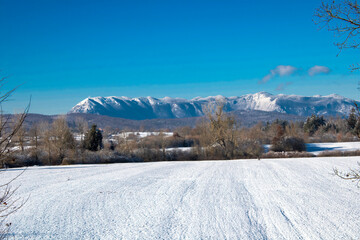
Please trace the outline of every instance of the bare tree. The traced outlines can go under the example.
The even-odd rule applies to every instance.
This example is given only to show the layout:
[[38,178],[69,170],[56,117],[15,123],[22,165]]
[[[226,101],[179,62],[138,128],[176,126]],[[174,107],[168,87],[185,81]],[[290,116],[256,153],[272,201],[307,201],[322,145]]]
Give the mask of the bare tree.
[[66,152],[70,149],[75,149],[75,141],[73,136],[68,125],[64,116],[61,116],[54,121],[51,125],[47,122],[43,122],[39,124],[40,133],[42,142],[42,146],[43,150],[47,153],[48,159],[47,165],[57,164],[61,164],[66,155]]
[[29,136],[31,140],[31,142],[35,149],[37,149],[39,146],[40,130],[39,124],[37,123],[33,123],[29,131]]
[[200,140],[202,143],[201,145],[207,146],[207,148],[214,149],[220,149],[222,157],[229,159],[233,158],[235,156],[235,152],[239,145],[238,132],[237,124],[234,117],[224,112],[224,105],[221,103],[216,103],[212,106],[208,106],[206,110],[206,115],[208,122],[203,122],[199,127],[201,130],[201,136]]
[[234,157],[234,151],[237,145],[237,139],[236,135],[237,131],[237,127],[236,122],[233,116],[230,116],[224,113],[223,106],[218,106],[214,114],[207,114],[210,121],[210,131],[213,141],[219,145],[222,149],[225,157],[230,159]]
[[[360,6],[356,0],[346,0],[342,1],[338,1],[322,2],[322,5],[316,10],[315,17],[315,23],[327,28],[329,31],[334,32],[336,36],[341,38],[341,41],[334,44],[340,49],[339,54],[344,48],[357,49],[360,47],[360,41],[359,37],[360,31]],[[360,174],[360,169],[356,170],[350,169],[350,172],[342,172],[335,168],[333,173],[343,179],[356,181],[359,188]],[[360,69],[360,64],[355,64],[351,66],[351,70],[355,71]],[[358,111],[359,109],[356,103],[355,104]]]
[[[16,133],[13,138],[13,142],[18,145],[17,147],[19,148],[22,153],[23,153],[25,149],[25,145],[26,131],[24,125],[21,125],[17,132]],[[15,120],[13,122],[13,128],[17,128],[18,121],[22,118],[22,114],[17,114],[15,115],[14,116]]]
[[[356,0],[346,0],[342,1],[336,1],[322,2],[321,6],[316,10],[314,22],[322,28],[326,26],[329,31],[334,32],[336,36],[340,38],[340,41],[335,43],[335,44],[340,50],[338,54],[344,49],[347,48],[355,49],[359,48],[360,44],[358,37],[360,33],[360,6]],[[360,64],[355,64],[351,66],[351,71],[360,70]]]
[[31,146],[32,146],[31,151],[34,158],[35,156],[35,161],[38,161],[39,157],[39,153],[40,137],[40,126],[38,123],[34,123],[29,130],[29,134]]
[[60,117],[54,121],[52,125],[52,136],[50,139],[53,143],[54,149],[57,155],[57,158],[60,162],[61,163],[65,156],[67,150],[70,149],[74,149],[75,147],[75,141],[72,133],[69,128],[67,123],[65,117]]
[[42,146],[43,150],[47,153],[48,162],[47,163],[49,166],[52,162],[52,140],[51,142],[52,137],[51,128],[49,123],[47,122],[41,122],[39,125],[40,132],[40,136],[42,140]]
[[[0,167],[3,168],[7,167],[7,158],[11,150],[10,146],[12,141],[16,135],[21,129],[26,117],[29,110],[30,102],[22,114],[19,114],[17,118],[8,114],[6,115],[1,109],[0,116]],[[12,188],[11,183],[18,177],[16,177],[8,181],[5,181],[5,183],[0,183],[0,239],[4,239],[11,224],[6,222],[6,218],[10,215],[15,212],[22,207],[25,202],[18,198],[15,198],[15,193],[18,188]],[[16,89],[16,88],[11,90],[4,93],[0,93],[0,107],[2,110],[2,106],[9,98]],[[6,78],[4,77],[0,79],[0,91],[4,88]]]
[[[29,103],[22,114],[19,114],[16,118],[9,114],[5,114],[1,109],[0,114],[0,163],[3,168],[7,166],[6,158],[10,152],[10,146],[12,141],[14,137],[22,127],[30,107],[30,103]],[[9,98],[16,89],[16,88],[11,90],[4,93],[0,93],[0,107],[2,110],[2,104],[4,104]],[[4,77],[0,79],[0,90],[3,89],[5,82],[6,78]]]
[[84,137],[85,133],[87,132],[89,127],[88,128],[88,123],[84,118],[80,117],[76,117],[75,122],[76,127],[78,132],[79,132],[80,136],[81,145],[82,143],[83,145]]

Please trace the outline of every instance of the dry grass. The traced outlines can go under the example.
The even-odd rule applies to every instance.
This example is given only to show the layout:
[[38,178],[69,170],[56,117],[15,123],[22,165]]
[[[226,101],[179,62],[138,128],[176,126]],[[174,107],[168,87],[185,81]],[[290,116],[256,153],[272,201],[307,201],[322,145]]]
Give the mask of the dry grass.
[[305,152],[295,152],[297,151],[291,152],[277,152],[269,151],[269,152],[262,154],[261,158],[302,158],[315,157],[315,155],[311,153]]
[[317,156],[320,157],[335,157],[339,156],[337,157],[344,156],[360,156],[360,150],[356,150],[354,151],[324,151],[318,154]]

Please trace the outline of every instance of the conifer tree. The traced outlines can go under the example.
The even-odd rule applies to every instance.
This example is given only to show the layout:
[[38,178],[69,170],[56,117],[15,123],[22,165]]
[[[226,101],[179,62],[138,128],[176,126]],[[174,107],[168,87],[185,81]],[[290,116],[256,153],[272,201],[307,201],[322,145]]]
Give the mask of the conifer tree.
[[312,114],[312,116],[307,118],[307,119],[304,124],[304,131],[309,133],[311,135],[315,133],[320,127],[326,124],[326,121],[323,116],[320,117],[314,114]]
[[97,151],[103,148],[102,139],[102,134],[100,130],[96,128],[98,127],[94,124],[85,135],[84,142],[84,148],[91,151]]
[[355,108],[352,108],[351,113],[350,113],[348,118],[346,119],[347,121],[348,126],[349,130],[353,130],[355,127],[357,122],[356,111],[355,113]]

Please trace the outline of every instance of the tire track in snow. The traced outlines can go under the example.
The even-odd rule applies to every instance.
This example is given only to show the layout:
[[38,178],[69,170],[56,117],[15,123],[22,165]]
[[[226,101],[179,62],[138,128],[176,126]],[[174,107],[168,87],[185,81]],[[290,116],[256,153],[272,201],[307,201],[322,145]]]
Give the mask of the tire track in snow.
[[[66,167],[30,168],[17,180],[20,186],[18,195],[26,198],[31,191],[32,194],[26,206],[9,219],[14,223],[12,228],[16,239],[195,239],[355,239],[360,235],[359,224],[360,208],[357,203],[360,195],[360,191],[352,183],[335,178],[329,174],[335,165],[346,169],[355,165],[360,158],[355,158],[328,158],[225,161],[137,163],[131,164],[91,165],[87,167],[70,166]],[[13,172],[5,175],[10,178]]]
[[[331,169],[331,166],[324,166],[324,162],[319,165],[321,170],[314,168],[317,164],[318,159],[309,159],[308,161],[292,159],[285,159],[287,160],[271,161],[264,160],[257,168],[261,174],[257,174],[257,178],[252,177],[251,190],[258,192],[259,197],[256,201],[256,205],[265,205],[263,211],[266,219],[272,219],[266,224],[270,237],[280,239],[332,239],[335,235],[339,239],[351,239],[357,237],[348,228],[344,232],[338,225],[338,220],[334,216],[340,217],[335,205],[341,206],[344,199],[340,200],[333,193],[334,188],[332,182],[336,179],[328,174],[326,169]],[[334,235],[333,229],[339,229]],[[343,188],[335,187],[341,192]],[[356,191],[356,189],[352,189],[352,193]],[[355,224],[360,222],[356,219]],[[328,196],[333,194],[333,198]],[[333,200],[337,204],[332,204]],[[352,204],[351,208],[355,207]]]
[[[61,238],[54,234],[60,229],[64,229],[61,235],[69,237],[62,237],[62,239],[68,239],[75,235],[81,235],[85,239],[89,237],[94,238],[99,235],[103,237],[106,231],[109,235],[116,234],[116,230],[103,231],[107,229],[112,229],[112,226],[109,227],[103,213],[107,210],[106,203],[114,201],[107,201],[101,197],[99,199],[99,193],[105,189],[112,189],[114,186],[114,182],[120,182],[120,187],[132,179],[139,179],[148,172],[153,173],[159,171],[163,168],[167,168],[167,166],[152,163],[150,164],[144,164],[140,168],[138,164],[135,170],[130,164],[130,170],[124,164],[124,169],[118,167],[119,174],[114,174],[114,168],[110,165],[99,165],[100,169],[94,168],[90,168],[90,170],[95,170],[96,174],[85,171],[84,175],[82,171],[75,171],[74,179],[69,181],[65,180],[69,170],[75,169],[57,169],[61,171],[57,173],[56,179],[62,179],[59,182],[53,181],[55,175],[51,174],[44,179],[35,180],[35,182],[42,182],[32,194],[37,199],[43,199],[40,205],[38,201],[31,201],[35,199],[31,197],[26,207],[33,209],[31,212],[36,212],[34,222],[34,226],[36,234],[35,239],[41,236],[54,237],[59,240]],[[22,236],[27,238],[35,232],[31,233],[26,230],[17,234],[17,238]],[[103,223],[102,225],[94,222],[94,218]],[[47,227],[38,230],[39,225]],[[52,215],[53,212],[62,213],[57,215]],[[31,219],[33,214],[30,214],[27,219]],[[68,217],[73,215],[77,216],[76,218]],[[98,174],[103,175],[100,180]],[[44,169],[39,169],[41,173]],[[28,171],[24,173],[30,174]],[[81,228],[77,227],[81,224]],[[118,197],[116,195],[111,197]]]
[[220,162],[213,162],[211,168],[204,169],[203,174],[198,177],[194,188],[184,196],[182,203],[182,208],[189,208],[188,211],[180,213],[173,219],[178,219],[178,224],[185,227],[172,235],[170,239],[190,239],[188,238],[203,239],[266,239],[266,234],[261,226],[257,221],[257,209],[252,203],[252,198],[245,186],[237,181],[235,176]]

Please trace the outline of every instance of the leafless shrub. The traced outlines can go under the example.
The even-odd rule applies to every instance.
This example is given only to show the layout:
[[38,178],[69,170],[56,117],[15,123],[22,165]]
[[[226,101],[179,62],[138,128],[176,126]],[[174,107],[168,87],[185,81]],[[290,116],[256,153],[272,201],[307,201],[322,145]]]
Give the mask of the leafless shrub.
[[81,154],[85,155],[84,159],[85,159],[83,163],[86,164],[100,164],[117,163],[132,162],[136,162],[140,161],[139,159],[134,156],[126,156],[119,153],[115,151],[103,150],[101,150],[96,152],[92,151],[86,151]]
[[118,142],[115,148],[115,152],[116,151],[124,155],[130,155],[134,154],[134,151],[138,148],[136,140],[131,139],[131,140],[128,139],[118,138],[117,142]]
[[[27,200],[22,198],[16,197],[16,191],[18,190],[19,186],[15,187],[12,186],[13,182],[20,176],[22,175],[25,170],[22,171],[22,172],[15,177],[8,181],[0,185],[0,239],[6,239],[8,236],[8,232],[12,224],[12,223],[7,221],[7,218],[14,213],[24,206]],[[6,172],[2,171],[0,174],[4,174]]]
[[177,151],[172,151],[166,152],[166,160],[169,161],[188,161],[199,160],[199,156],[196,152],[192,150],[191,151],[187,151],[175,150]]
[[356,150],[354,151],[324,151],[319,153],[318,156],[319,157],[335,157],[340,156],[338,157],[343,156],[360,156],[360,150]]
[[275,152],[291,152],[296,151],[301,152],[306,151],[306,146],[304,140],[300,138],[294,137],[281,137],[281,138],[274,141],[270,149],[271,150]]

